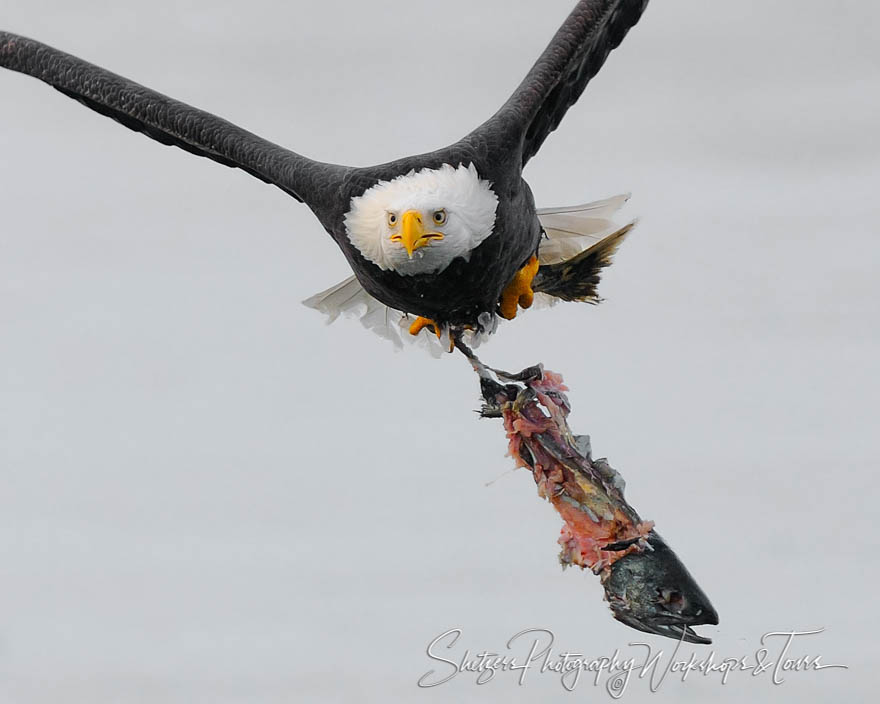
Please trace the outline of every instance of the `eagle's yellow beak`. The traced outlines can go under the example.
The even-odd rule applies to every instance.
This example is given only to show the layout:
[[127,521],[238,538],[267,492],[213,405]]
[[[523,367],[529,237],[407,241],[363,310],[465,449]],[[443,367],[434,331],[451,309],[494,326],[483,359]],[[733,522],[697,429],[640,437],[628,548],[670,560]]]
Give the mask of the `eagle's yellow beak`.
[[400,233],[391,236],[392,242],[400,242],[406,250],[410,259],[411,259],[415,250],[428,244],[433,239],[442,239],[443,235],[437,232],[429,232],[425,230],[422,215],[418,210],[408,210],[402,216]]

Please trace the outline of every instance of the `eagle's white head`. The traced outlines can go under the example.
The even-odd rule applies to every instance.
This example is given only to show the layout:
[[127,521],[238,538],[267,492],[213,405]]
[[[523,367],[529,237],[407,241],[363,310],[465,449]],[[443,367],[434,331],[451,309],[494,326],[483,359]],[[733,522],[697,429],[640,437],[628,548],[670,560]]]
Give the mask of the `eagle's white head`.
[[383,270],[393,270],[402,275],[437,273],[444,269],[457,257],[469,258],[471,251],[491,235],[495,222],[498,199],[487,181],[481,179],[472,164],[413,171],[389,181],[381,181],[351,201],[351,206],[344,221],[348,238],[364,257]]

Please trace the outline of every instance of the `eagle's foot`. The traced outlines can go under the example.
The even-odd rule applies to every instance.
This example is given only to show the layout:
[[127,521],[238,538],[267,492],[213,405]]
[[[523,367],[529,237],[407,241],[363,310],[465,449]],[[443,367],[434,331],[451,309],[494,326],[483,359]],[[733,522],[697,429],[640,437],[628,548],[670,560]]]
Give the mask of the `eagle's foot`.
[[[409,326],[409,333],[414,336],[421,332],[421,330],[427,327],[432,327],[435,335],[442,341],[442,327],[432,319],[418,316],[414,322]],[[449,347],[447,351],[452,352],[454,348],[454,331],[449,327],[447,330]]]
[[420,316],[418,316],[409,328],[409,333],[414,336],[418,334],[423,329],[427,327],[432,327],[438,339],[441,337],[441,326],[431,319]]
[[539,263],[536,256],[532,256],[527,264],[517,272],[501,294],[499,305],[499,314],[504,318],[510,320],[516,317],[518,306],[527,309],[532,305],[534,294],[531,284],[539,268]]

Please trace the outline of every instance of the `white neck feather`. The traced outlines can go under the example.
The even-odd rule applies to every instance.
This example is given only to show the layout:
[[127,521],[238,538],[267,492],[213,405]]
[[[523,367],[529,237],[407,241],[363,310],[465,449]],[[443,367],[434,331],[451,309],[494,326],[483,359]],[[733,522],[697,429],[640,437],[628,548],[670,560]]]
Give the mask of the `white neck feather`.
[[[393,270],[402,275],[437,273],[446,268],[457,257],[469,258],[472,251],[491,235],[494,227],[498,198],[487,181],[481,179],[472,164],[413,171],[389,181],[381,181],[351,201],[351,206],[344,221],[348,238],[364,257],[383,270]],[[391,241],[392,228],[388,223],[389,213],[394,213],[398,219],[408,210],[418,210],[430,218],[433,211],[444,210],[447,217],[443,225],[431,226],[444,236],[414,250],[411,258],[400,243]]]

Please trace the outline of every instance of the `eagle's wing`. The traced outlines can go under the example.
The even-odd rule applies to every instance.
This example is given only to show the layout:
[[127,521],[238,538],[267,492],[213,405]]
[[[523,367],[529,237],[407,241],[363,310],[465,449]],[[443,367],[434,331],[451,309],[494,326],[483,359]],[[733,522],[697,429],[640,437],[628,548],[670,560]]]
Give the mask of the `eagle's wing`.
[[38,78],[97,112],[109,116],[129,128],[167,145],[172,145],[231,167],[237,167],[266,182],[277,186],[299,200],[311,204],[339,180],[347,169],[314,161],[274,144],[227,121],[168,97],[83,60],[25,37],[0,31],[0,66]]
[[589,81],[596,75],[611,51],[619,45],[630,28],[637,23],[649,0],[580,0],[520,85],[495,115],[468,136],[490,144],[519,147],[522,167],[538,151],[546,138],[558,125],[567,111],[578,99]]

